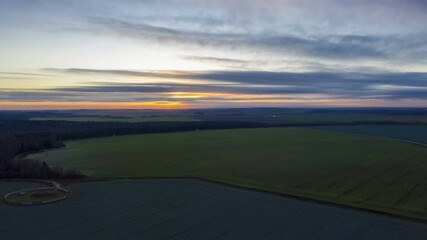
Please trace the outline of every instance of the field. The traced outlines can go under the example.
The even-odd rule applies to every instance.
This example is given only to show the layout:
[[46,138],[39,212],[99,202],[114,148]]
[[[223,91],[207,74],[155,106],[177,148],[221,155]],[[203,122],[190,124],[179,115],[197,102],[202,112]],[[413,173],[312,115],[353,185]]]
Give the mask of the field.
[[[247,240],[258,239],[288,239],[311,240],[315,239],[364,240],[380,239],[393,240],[420,240],[427,239],[427,229],[426,225],[380,215],[304,201],[193,180],[117,180],[113,181],[84,182],[71,185],[75,195],[69,199],[53,204],[25,207],[19,207],[0,204],[0,237],[7,240],[22,239],[40,240],[77,239],[215,239],[228,240],[243,239]],[[0,195],[9,191],[28,187],[26,183],[0,182]]]
[[402,215],[427,219],[427,148],[397,141],[373,137],[294,128],[270,128],[266,129],[248,129],[201,131],[178,133],[135,135],[74,141],[68,142],[66,148],[27,156],[29,158],[48,162],[49,165],[76,168],[91,177],[195,177],[282,193],[295,195]]
[[355,126],[325,126],[313,127],[314,129],[318,129],[332,131],[351,133],[360,134],[398,139],[415,142],[423,144],[427,144],[427,125],[357,125]]
[[259,114],[253,114],[231,115],[223,115],[200,117],[201,119],[208,120],[228,120],[249,121],[253,121],[269,123],[286,124],[314,124],[337,123],[371,122],[388,122],[411,123],[427,123],[427,115],[409,115],[387,114],[347,113],[287,113],[285,114],[272,112],[268,114],[265,113]]
[[231,113],[217,112],[209,112],[199,115],[192,113],[177,113],[173,114],[165,113],[159,113],[155,114],[151,113],[127,113],[121,116],[109,112],[101,112],[106,115],[85,115],[47,116],[31,117],[30,120],[35,121],[64,121],[87,122],[149,122],[182,121],[247,121],[268,123],[275,124],[309,124],[342,123],[367,122],[373,123],[382,122],[417,123],[427,123],[427,119],[426,115],[409,115],[387,114],[350,113],[306,113],[308,112],[298,113],[292,112],[288,113],[284,113],[280,111],[262,112],[258,113],[255,109],[253,112]]
[[160,116],[148,117],[108,117],[110,116],[104,117],[76,117],[70,116],[72,117],[36,117],[29,119],[32,121],[62,121],[85,122],[166,122],[189,121],[199,121],[199,120],[190,116],[176,116],[164,117]]

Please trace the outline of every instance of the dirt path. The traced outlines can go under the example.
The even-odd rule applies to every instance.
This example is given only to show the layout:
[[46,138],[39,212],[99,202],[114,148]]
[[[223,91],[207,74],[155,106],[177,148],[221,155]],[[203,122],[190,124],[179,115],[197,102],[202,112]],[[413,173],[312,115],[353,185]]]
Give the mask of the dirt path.
[[[7,193],[4,197],[4,201],[9,204],[16,205],[27,206],[34,205],[38,205],[52,203],[67,199],[69,195],[69,191],[58,182],[49,180],[36,180],[37,182],[41,182],[48,185],[50,187],[40,187],[36,188],[24,189]],[[48,191],[46,190],[51,190],[63,192],[63,195],[59,197],[51,199],[38,202],[29,202],[15,201],[11,199],[12,196],[26,194],[30,192],[44,191]]]

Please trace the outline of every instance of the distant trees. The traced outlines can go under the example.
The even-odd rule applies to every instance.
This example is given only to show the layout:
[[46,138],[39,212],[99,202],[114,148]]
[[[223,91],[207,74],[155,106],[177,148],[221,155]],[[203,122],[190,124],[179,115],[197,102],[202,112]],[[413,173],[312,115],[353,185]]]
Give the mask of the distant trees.
[[79,178],[83,176],[75,170],[66,170],[62,168],[51,168],[44,162],[39,162],[26,159],[15,159],[16,156],[22,153],[34,151],[39,151],[45,149],[59,147],[63,146],[63,143],[57,140],[54,134],[50,133],[30,133],[30,134],[10,136],[1,138],[0,141],[0,179],[13,179],[17,178],[21,179],[38,178],[48,179],[71,178]]
[[[153,133],[174,132],[198,130],[219,129],[249,128],[264,127],[274,126],[269,124],[250,122],[224,121],[202,121],[198,122],[147,122],[135,123],[113,122],[101,122],[96,125],[92,122],[80,122],[81,128],[70,131],[71,130],[63,131],[55,131],[58,138],[63,140],[76,139],[99,137],[104,137],[118,135],[140,134],[147,133]],[[92,127],[86,127],[90,125]]]

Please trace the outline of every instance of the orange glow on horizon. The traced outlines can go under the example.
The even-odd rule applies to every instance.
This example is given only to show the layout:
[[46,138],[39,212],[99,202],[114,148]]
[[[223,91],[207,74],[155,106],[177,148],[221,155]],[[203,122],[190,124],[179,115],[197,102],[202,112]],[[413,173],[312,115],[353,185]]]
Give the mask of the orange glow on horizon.
[[141,102],[89,102],[85,101],[79,102],[20,102],[4,101],[0,101],[0,109],[148,109],[146,108],[155,109],[175,109],[186,108],[187,104],[177,101],[163,101]]
[[[385,100],[381,101],[370,99],[353,99],[339,98],[341,99],[333,98],[315,99],[307,98],[269,99],[270,96],[261,96],[261,98],[257,98],[253,95],[234,95],[230,94],[204,93],[179,93],[175,92],[170,98],[176,100],[164,101],[130,102],[102,102],[80,101],[67,102],[63,101],[48,102],[46,101],[0,101],[0,110],[60,110],[83,109],[152,109],[184,109],[207,108],[215,108],[227,106],[234,107],[264,107],[268,106],[279,107],[301,106],[308,107],[376,107],[392,106],[394,107],[417,106],[426,106],[427,100],[421,100],[416,102],[394,101]],[[206,97],[217,97],[220,99],[209,99]],[[185,97],[192,100],[185,101]]]

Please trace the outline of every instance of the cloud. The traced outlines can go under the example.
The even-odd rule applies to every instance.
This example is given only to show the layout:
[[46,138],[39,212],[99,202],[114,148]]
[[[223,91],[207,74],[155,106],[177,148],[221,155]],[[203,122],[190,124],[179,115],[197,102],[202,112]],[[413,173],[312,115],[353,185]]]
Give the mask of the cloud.
[[[204,1],[184,0],[160,1],[146,0],[142,1],[126,0],[118,2],[113,0],[71,1],[58,1],[40,0],[36,2],[4,0],[2,4],[6,18],[0,14],[0,23],[10,20],[4,24],[9,26],[12,21],[19,23],[14,29],[22,29],[23,24],[32,29],[45,31],[55,37],[60,36],[84,46],[92,44],[83,34],[99,37],[101,41],[113,44],[119,41],[123,49],[137,46],[143,49],[145,44],[138,45],[135,41],[122,41],[127,39],[153,43],[154,47],[169,51],[171,56],[186,54],[203,58],[197,54],[215,53],[218,61],[209,56],[200,61],[220,64],[224,68],[230,68],[257,69],[255,65],[225,61],[234,58],[244,61],[253,61],[254,55],[267,62],[279,59],[315,62],[340,70],[338,64],[345,63],[355,68],[361,65],[391,69],[399,67],[405,71],[417,71],[427,63],[427,29],[424,24],[427,20],[425,3],[420,0],[382,0],[374,1],[362,0],[358,1],[324,0],[315,1],[303,0],[268,0]],[[264,64],[263,69],[268,68],[268,64]]]
[[210,32],[194,31],[155,26],[145,23],[137,23],[119,19],[105,18],[92,18],[91,23],[98,27],[101,27],[104,32],[114,34],[122,37],[124,36],[144,41],[153,41],[161,43],[168,43],[192,45],[196,45],[200,47],[206,47],[232,49],[245,49],[251,51],[261,50],[285,54],[309,56],[317,58],[336,59],[373,58],[378,58],[387,57],[392,51],[387,52],[383,51],[382,42],[396,41],[392,39],[380,39],[379,37],[367,36],[322,36],[308,37],[271,33],[254,34],[252,33],[236,33]]
[[184,59],[196,61],[206,62],[210,62],[224,64],[229,64],[233,65],[240,64],[246,64],[253,63],[253,61],[237,59],[225,58],[212,57],[196,56],[183,56]]
[[49,74],[36,73],[20,72],[0,72],[0,76],[21,76],[36,77],[40,77],[53,76],[55,75]]
[[79,74],[104,74],[122,76],[156,77],[163,78],[182,79],[205,80],[211,80],[216,82],[252,84],[279,85],[290,85],[295,84],[299,85],[322,84],[343,84],[343,88],[347,84],[348,88],[352,88],[351,84],[390,84],[406,86],[418,86],[422,87],[427,86],[427,73],[369,73],[347,72],[285,72],[263,71],[177,71],[173,72],[167,71],[143,71],[121,70],[97,69],[82,69],[78,68],[60,69],[49,68],[45,70],[56,72]]
[[113,102],[136,101],[165,101],[169,100],[165,96],[156,94],[147,94],[124,92],[118,92],[114,94],[100,94],[94,95],[93,92],[80,89],[76,91],[68,91],[72,89],[64,89],[62,92],[60,89],[56,90],[52,89],[44,90],[28,90],[10,89],[8,90],[0,90],[0,101],[24,102],[29,101],[52,102],[78,102],[82,101],[105,102]]
[[[426,2],[419,0],[365,0],[353,1],[331,0],[238,0],[234,1],[176,0],[166,1],[146,0],[142,1],[124,0],[119,2],[112,0],[84,0],[62,1],[38,0],[34,2],[5,0],[0,3],[0,29],[5,37],[2,41],[6,59],[16,60],[10,62],[10,70],[4,67],[0,77],[3,83],[15,79],[31,78],[39,80],[28,84],[28,91],[10,90],[1,92],[1,99],[53,100],[60,99],[71,101],[82,99],[100,100],[169,99],[172,92],[217,94],[204,96],[203,100],[221,100],[242,99],[246,94],[254,98],[284,99],[309,97],[314,98],[340,98],[381,100],[426,99],[427,29]],[[212,65],[217,66],[218,71],[144,71],[124,69],[128,68],[178,69],[182,67],[205,69],[212,69]],[[16,73],[12,69],[39,68],[54,63],[57,68],[43,69],[46,74]],[[55,76],[59,80],[65,75],[64,82],[53,82]],[[65,86],[69,87],[54,87],[38,90],[42,86]],[[22,62],[26,53],[32,59]],[[189,97],[185,101],[199,101]],[[120,83],[112,83],[107,81],[123,81]],[[79,68],[66,68],[70,66],[79,66]],[[150,79],[150,83],[141,79]],[[127,82],[126,77],[133,79]]]
[[195,93],[199,92],[214,93],[267,95],[323,94],[332,97],[341,97],[359,99],[427,99],[427,73],[358,73],[308,72],[304,73],[282,72],[252,71],[221,71],[165,73],[161,72],[145,72],[120,70],[63,69],[58,71],[88,74],[106,74],[124,76],[151,76],[175,79],[191,79],[200,84],[170,83],[115,83],[105,82],[82,87],[55,88],[54,91],[75,92],[110,93],[159,93],[182,92]]
[[137,77],[150,77],[169,78],[167,77],[173,78],[177,76],[176,74],[169,73],[165,72],[161,72],[157,71],[158,72],[141,71],[119,70],[104,70],[94,69],[72,68],[64,69],[52,68],[47,68],[43,69],[40,70],[42,70],[50,72],[62,73],[71,74],[81,74],[110,75],[124,76]]
[[312,59],[323,59],[353,61],[362,59],[379,60],[392,60],[423,61],[427,56],[427,31],[403,35],[389,34],[376,35],[368,34],[308,34],[288,33],[274,30],[254,31],[243,31],[235,29],[228,31],[208,31],[204,29],[182,28],[176,28],[154,25],[146,22],[132,21],[117,18],[93,17],[89,19],[89,27],[86,31],[104,34],[112,34],[119,37],[126,37],[143,41],[149,41],[161,44],[167,44],[217,49],[223,51],[260,52],[265,51],[270,54],[289,57],[308,57]]

